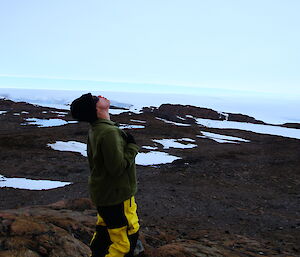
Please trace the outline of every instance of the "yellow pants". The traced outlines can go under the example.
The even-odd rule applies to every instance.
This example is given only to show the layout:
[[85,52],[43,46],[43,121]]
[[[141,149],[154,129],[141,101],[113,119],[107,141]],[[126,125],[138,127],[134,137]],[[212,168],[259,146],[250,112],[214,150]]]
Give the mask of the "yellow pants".
[[137,213],[137,206],[134,197],[131,198],[119,204],[111,206],[105,206],[97,207],[98,213],[97,217],[96,230],[91,241],[92,257],[129,257],[133,256],[133,252],[138,238],[139,225]]

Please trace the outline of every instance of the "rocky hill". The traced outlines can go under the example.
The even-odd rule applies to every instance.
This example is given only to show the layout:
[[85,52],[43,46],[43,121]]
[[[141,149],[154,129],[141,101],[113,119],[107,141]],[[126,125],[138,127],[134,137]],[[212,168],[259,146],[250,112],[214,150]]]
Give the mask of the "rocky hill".
[[[299,256],[300,226],[299,208],[300,162],[300,148],[299,139],[270,135],[243,130],[206,127],[197,123],[197,118],[234,121],[265,125],[262,121],[240,114],[219,113],[208,109],[190,106],[163,105],[158,108],[146,108],[140,113],[125,112],[110,117],[133,134],[141,147],[140,152],[145,154],[155,151],[178,157],[175,161],[163,164],[137,166],[139,191],[136,196],[138,203],[141,223],[142,239],[146,247],[145,256]],[[72,123],[72,119],[68,112],[60,110],[4,100],[0,100],[0,174],[7,178],[17,177],[22,178],[56,180],[73,182],[69,185],[48,190],[30,190],[8,187],[0,188],[0,256],[89,256],[88,244],[94,230],[96,211],[88,199],[87,185],[88,167],[86,157],[77,152],[57,151],[50,148],[49,143],[75,141],[85,143],[88,125],[83,123]],[[41,127],[28,122],[34,118],[48,120],[65,121],[61,126]],[[177,144],[169,146],[164,143],[166,139]],[[295,128],[300,124],[291,124]],[[227,136],[226,140],[220,136]]]

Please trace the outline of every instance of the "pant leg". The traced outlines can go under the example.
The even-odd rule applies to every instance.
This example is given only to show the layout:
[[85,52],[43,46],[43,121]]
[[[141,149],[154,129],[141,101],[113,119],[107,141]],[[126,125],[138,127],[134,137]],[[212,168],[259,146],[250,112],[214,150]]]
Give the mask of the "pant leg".
[[130,243],[130,250],[126,257],[130,257],[133,256],[135,247],[136,247],[137,242],[139,234],[139,227],[140,227],[138,218],[137,213],[137,205],[134,197],[131,197],[131,198],[124,202],[125,215],[127,219],[128,223],[128,236]]
[[130,251],[124,256],[127,257],[133,257],[134,255],[134,251],[137,244],[137,242],[139,234],[138,232],[135,233],[131,235],[128,235],[129,240],[130,244]]
[[108,252],[109,247],[112,242],[110,240],[109,234],[107,228],[107,227],[101,216],[97,215],[97,218],[96,231],[94,234],[90,244],[90,248],[92,252],[92,253],[91,257],[104,257]]
[[138,218],[136,212],[136,205],[133,197],[124,202],[116,205],[110,206],[101,206],[97,208],[99,214],[103,219],[107,226],[107,230],[112,243],[109,247],[107,257],[121,257],[125,256],[128,257],[133,256],[134,247],[135,247],[139,229]]

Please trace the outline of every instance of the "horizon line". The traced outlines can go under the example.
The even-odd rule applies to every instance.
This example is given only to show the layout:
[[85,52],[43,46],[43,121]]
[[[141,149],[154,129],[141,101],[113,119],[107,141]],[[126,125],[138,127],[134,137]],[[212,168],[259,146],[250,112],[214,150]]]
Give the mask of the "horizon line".
[[[245,93],[261,93],[274,94],[278,95],[283,93],[283,91],[277,91],[277,92],[265,90],[237,88],[235,87],[226,87],[202,85],[195,83],[185,82],[187,83],[167,83],[157,82],[133,81],[113,79],[98,79],[82,78],[78,78],[47,76],[24,75],[14,74],[15,75],[9,74],[0,74],[0,78],[17,79],[33,79],[65,81],[81,82],[98,83],[125,84],[139,85],[152,86],[161,86],[183,88],[197,89],[212,90],[223,90],[228,92],[231,91]],[[26,87],[22,86],[14,86],[14,88],[19,89],[37,89],[60,90],[75,90],[73,89],[61,88],[42,88],[30,87],[24,88]],[[0,88],[9,88],[6,86],[2,86],[0,83]],[[82,89],[76,89],[76,90],[80,91]],[[295,96],[295,91],[292,95]],[[108,91],[107,89],[102,91]],[[94,89],[89,90],[95,91]]]
[[[108,79],[101,79],[81,78],[77,78],[53,76],[46,76],[24,75],[19,75],[13,74],[15,75],[7,74],[0,74],[0,78],[11,78],[38,79],[53,80],[78,81],[88,82],[111,83],[129,84],[140,85],[147,85],[176,87],[191,88],[197,89],[222,90],[232,91],[251,92],[264,93],[262,92],[268,93],[265,91],[261,91],[245,89],[240,88],[224,87],[201,85],[200,83],[182,82],[170,82],[166,83],[155,81],[156,82],[146,81],[132,81],[128,80]],[[0,88],[5,88],[1,86],[0,84]]]

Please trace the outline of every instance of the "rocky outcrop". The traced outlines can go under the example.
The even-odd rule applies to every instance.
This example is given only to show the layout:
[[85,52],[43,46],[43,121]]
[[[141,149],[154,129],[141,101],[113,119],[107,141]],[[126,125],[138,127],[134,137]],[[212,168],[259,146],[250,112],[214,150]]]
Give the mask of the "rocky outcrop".
[[[89,199],[75,199],[77,200],[61,201],[51,205],[27,207],[23,208],[7,210],[0,213],[0,244],[1,248],[0,257],[40,257],[44,256],[51,257],[85,257],[90,256],[89,241],[94,231],[96,217],[96,213]],[[166,233],[156,228],[150,230],[147,227],[142,229],[141,235],[141,239],[145,247],[145,251],[141,256],[156,257],[166,257],[171,256],[175,257],[206,256],[218,257],[225,256],[259,256],[263,255],[272,256],[288,256],[282,253],[284,255],[277,255],[276,251],[264,246],[262,243],[246,237],[235,235],[212,233],[206,230],[207,234],[203,236],[203,231],[189,235],[190,239],[177,238]]]
[[[182,119],[183,118],[187,120],[184,122],[192,123],[195,121],[190,117],[218,120],[225,120],[243,122],[247,122],[257,124],[263,124],[265,123],[247,115],[242,114],[228,113],[218,112],[214,110],[206,108],[198,107],[187,105],[185,106],[177,104],[162,104],[159,108],[151,107],[147,108],[147,107],[142,110],[146,113],[152,113],[158,117],[165,118],[174,121],[178,121],[183,122]],[[188,117],[185,116],[188,115]]]
[[0,213],[0,240],[1,248],[0,257],[16,257],[65,256],[89,256],[90,252],[88,245],[89,240],[94,228],[95,211],[92,210],[89,200],[84,199],[65,202],[58,202],[57,204],[46,206],[38,206],[9,210]]

